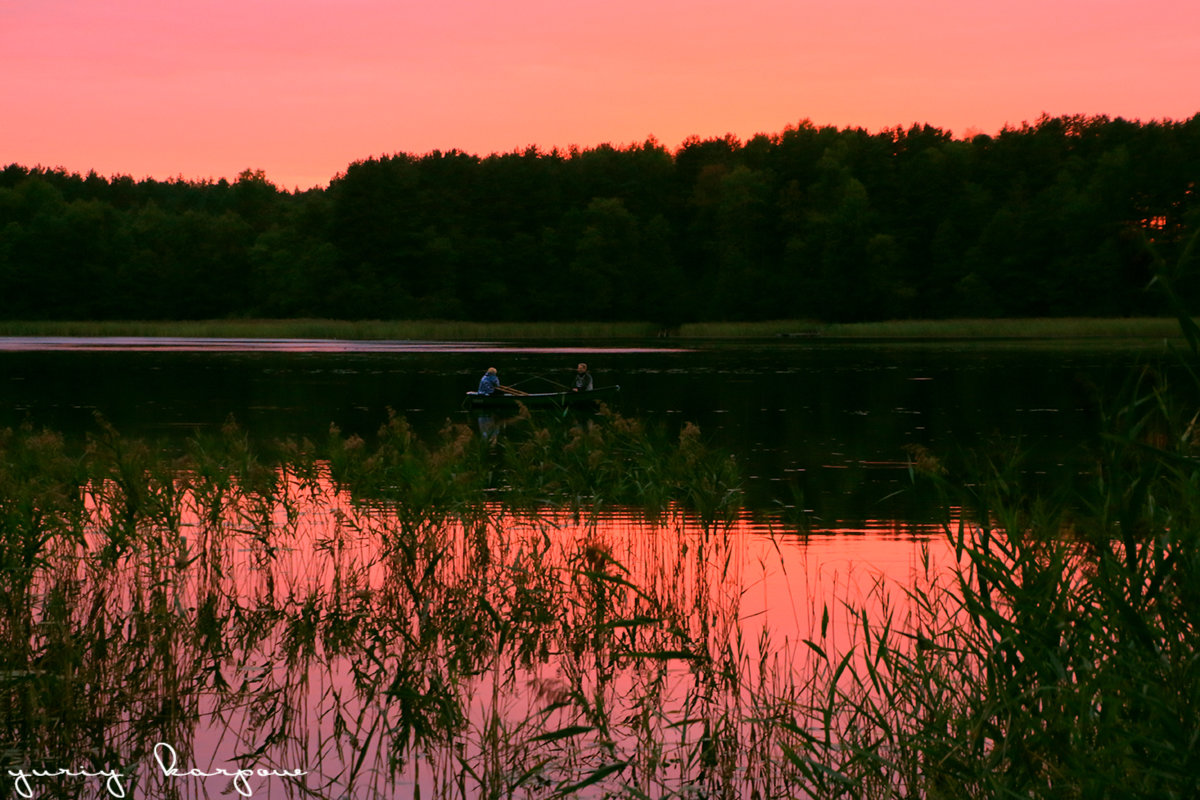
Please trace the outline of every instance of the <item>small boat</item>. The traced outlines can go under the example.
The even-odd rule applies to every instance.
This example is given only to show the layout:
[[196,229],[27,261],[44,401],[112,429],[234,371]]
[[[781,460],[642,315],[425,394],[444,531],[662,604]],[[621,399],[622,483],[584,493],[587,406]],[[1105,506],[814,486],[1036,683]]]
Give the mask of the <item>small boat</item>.
[[520,403],[529,408],[554,408],[583,407],[596,404],[604,400],[610,400],[621,388],[617,385],[602,387],[597,387],[590,391],[569,392],[532,393],[520,395],[497,393],[490,395],[480,395],[476,392],[466,392],[465,407],[469,409],[516,409]]

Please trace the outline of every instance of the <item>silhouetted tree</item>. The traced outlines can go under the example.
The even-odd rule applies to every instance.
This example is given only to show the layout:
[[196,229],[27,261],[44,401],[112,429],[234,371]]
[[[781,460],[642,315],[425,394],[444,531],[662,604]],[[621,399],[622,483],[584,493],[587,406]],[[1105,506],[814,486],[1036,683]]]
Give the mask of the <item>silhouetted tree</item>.
[[[587,318],[653,320],[669,328],[687,320],[789,317],[848,320],[907,317],[1156,313],[1161,307],[1146,287],[1154,255],[1171,264],[1200,219],[1200,120],[1199,116],[1180,122],[1063,115],[962,140],[927,124],[878,131],[817,127],[808,121],[742,142],[735,137],[689,138],[672,153],[652,139],[638,144],[544,152],[535,147],[482,157],[455,151],[379,156],[352,163],[324,190],[281,192],[261,170],[246,169],[233,181],[143,180],[12,164],[0,169],[0,318],[184,318],[214,316],[447,317],[518,320]],[[1176,289],[1200,302],[1200,281],[1183,278]]]

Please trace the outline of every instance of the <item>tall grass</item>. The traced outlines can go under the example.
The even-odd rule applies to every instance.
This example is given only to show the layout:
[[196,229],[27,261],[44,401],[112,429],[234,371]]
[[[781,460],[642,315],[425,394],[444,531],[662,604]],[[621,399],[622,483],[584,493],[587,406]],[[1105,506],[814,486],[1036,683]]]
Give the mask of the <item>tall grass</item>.
[[1115,339],[1180,339],[1178,320],[1170,317],[1155,318],[1073,318],[995,319],[906,320],[828,325],[820,329],[822,336],[842,338],[981,339],[1049,340],[1098,338]]
[[[673,437],[643,422],[606,413],[588,418],[520,417],[489,437],[453,424],[427,441],[396,415],[369,441],[332,429],[326,440],[256,444],[233,424],[172,451],[100,425],[83,450],[29,427],[0,433],[0,781],[11,768],[119,770],[138,797],[196,797],[205,787],[146,772],[156,742],[172,743],[186,765],[308,769],[304,779],[271,779],[287,797],[426,797],[1189,797],[1200,793],[1200,541],[1200,433],[1194,393],[1145,373],[1109,411],[1108,434],[1079,485],[1030,488],[1014,462],[984,460],[966,469],[914,450],[912,477],[961,510],[945,528],[949,570],[928,556],[923,577],[901,589],[880,583],[868,597],[813,598],[813,630],[800,642],[756,623],[743,606],[752,566],[730,524],[740,513],[740,471],[690,425]],[[83,796],[97,787],[77,779],[42,779],[47,796]],[[1185,339],[1200,360],[1200,331],[1184,327]]]
[[931,570],[896,603],[882,621],[861,617],[850,655],[823,658],[817,672],[829,691],[822,702],[801,716],[834,720],[832,739],[812,744],[812,781],[835,777],[840,785],[858,787],[864,796],[995,797],[1185,797],[1200,791],[1197,709],[1200,694],[1194,597],[1197,566],[1195,478],[1139,460],[1139,464],[1102,462],[1085,506],[1011,496],[1013,475],[997,473],[971,499],[978,515],[946,531],[960,561],[952,576]]
[[835,655],[815,642],[817,680],[827,690],[797,715],[796,726],[817,716],[826,720],[825,736],[813,736],[794,762],[823,795],[956,797],[1193,797],[1200,793],[1200,460],[1197,402],[1200,392],[1200,330],[1182,313],[1179,324],[1188,349],[1183,360],[1191,385],[1170,384],[1161,374],[1142,372],[1107,411],[1105,439],[1093,454],[1094,468],[1078,486],[1047,490],[1029,488],[1013,462],[1002,461],[955,476],[927,452],[913,459],[914,475],[944,491],[946,502],[970,511],[945,533],[959,563],[949,576],[931,569],[895,603],[881,600],[888,612],[872,620],[863,612],[850,651]]
[[[693,428],[671,442],[636,422],[609,415],[584,423],[520,421],[491,441],[453,425],[433,442],[418,441],[404,420],[394,416],[371,444],[333,431],[327,443],[288,442],[261,453],[235,425],[193,440],[181,455],[101,427],[83,452],[69,453],[58,436],[27,429],[5,432],[3,534],[5,618],[0,713],[6,768],[120,770],[142,796],[187,796],[189,788],[137,770],[159,741],[176,745],[182,759],[313,768],[306,790],[321,796],[390,796],[409,781],[441,796],[511,796],[515,791],[572,793],[617,784],[636,767],[643,785],[714,781],[709,758],[690,751],[673,759],[679,776],[665,777],[664,740],[688,738],[700,706],[713,715],[712,689],[686,693],[682,728],[644,703],[680,693],[669,685],[680,664],[710,665],[736,606],[708,599],[712,564],[727,570],[729,540],[721,532],[737,505],[737,473],[727,458],[709,451]],[[644,498],[663,527],[648,540],[637,525],[618,543],[587,508],[615,507]],[[65,780],[49,784],[63,794],[86,790]],[[681,524],[685,514],[704,532],[698,539]],[[549,670],[532,693],[526,683]],[[639,737],[628,726],[635,707]],[[704,716],[706,731],[721,727]]]

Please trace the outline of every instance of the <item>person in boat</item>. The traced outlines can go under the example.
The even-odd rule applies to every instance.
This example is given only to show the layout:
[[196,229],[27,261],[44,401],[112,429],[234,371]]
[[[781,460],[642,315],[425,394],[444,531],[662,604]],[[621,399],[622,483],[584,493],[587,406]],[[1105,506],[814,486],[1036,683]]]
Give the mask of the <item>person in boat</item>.
[[587,364],[580,362],[577,366],[573,389],[572,392],[589,391],[593,390],[593,379],[588,369]]
[[495,367],[489,367],[483,377],[481,378],[477,392],[478,395],[486,396],[490,396],[500,388],[497,370]]
[[507,395],[525,396],[527,393],[517,389],[499,384],[497,369],[493,367],[489,367],[485,374],[481,379],[479,386],[475,394],[480,396]]

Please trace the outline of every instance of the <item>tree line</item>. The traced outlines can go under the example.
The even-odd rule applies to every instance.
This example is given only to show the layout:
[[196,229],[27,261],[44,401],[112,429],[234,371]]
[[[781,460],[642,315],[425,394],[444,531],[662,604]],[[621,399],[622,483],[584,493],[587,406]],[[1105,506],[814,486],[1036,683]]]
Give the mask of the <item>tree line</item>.
[[[962,140],[928,124],[873,132],[800,123],[774,135],[688,139],[673,152],[651,139],[636,145],[545,151],[535,148],[483,157],[458,151],[390,155],[354,162],[325,189],[286,192],[252,169],[231,181],[141,180],[10,164],[0,172],[0,319],[186,319],[240,317],[322,317],[351,319],[650,320],[668,327],[689,321],[800,318],[834,321],[910,318],[1132,315],[1160,312],[1157,296],[1146,292],[1157,258],[1172,264],[1200,220],[1200,118],[1141,122],[1084,116],[1051,117]],[[1190,300],[1200,299],[1200,282],[1179,287]]]

